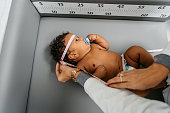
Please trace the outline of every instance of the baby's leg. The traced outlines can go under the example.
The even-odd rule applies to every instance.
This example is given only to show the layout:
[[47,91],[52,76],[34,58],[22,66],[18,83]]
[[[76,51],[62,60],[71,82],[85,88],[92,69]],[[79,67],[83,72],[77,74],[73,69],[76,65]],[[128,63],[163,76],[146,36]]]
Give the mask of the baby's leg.
[[147,67],[150,66],[153,62],[154,61],[152,55],[143,48],[139,46],[133,46],[129,48],[128,49],[125,53],[124,55],[128,65],[133,66],[131,67],[139,68],[140,63],[143,67]]

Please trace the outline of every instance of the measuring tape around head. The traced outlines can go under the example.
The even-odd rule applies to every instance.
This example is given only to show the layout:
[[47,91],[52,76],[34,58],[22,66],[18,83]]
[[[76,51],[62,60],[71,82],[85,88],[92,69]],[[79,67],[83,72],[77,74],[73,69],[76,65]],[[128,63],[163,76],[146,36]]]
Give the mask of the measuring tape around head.
[[40,14],[44,14],[61,15],[85,15],[83,16],[90,15],[103,16],[107,17],[111,16],[118,17],[132,17],[149,18],[157,18],[164,19],[170,16],[170,6],[164,5],[139,5],[121,4],[109,4],[91,3],[82,3],[64,2],[55,2],[39,1],[35,1],[37,2],[33,2],[34,6],[36,7]]

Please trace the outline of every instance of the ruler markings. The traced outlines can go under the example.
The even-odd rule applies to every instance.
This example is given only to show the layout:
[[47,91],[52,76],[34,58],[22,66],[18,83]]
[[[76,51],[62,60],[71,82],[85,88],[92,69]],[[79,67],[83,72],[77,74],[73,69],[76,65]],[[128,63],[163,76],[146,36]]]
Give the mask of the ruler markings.
[[170,6],[148,5],[135,5],[117,4],[108,4],[82,3],[78,3],[60,2],[33,2],[33,3],[40,13],[60,14],[73,14],[88,15],[92,15],[111,16],[124,16],[143,17],[150,17],[167,18],[170,14]]

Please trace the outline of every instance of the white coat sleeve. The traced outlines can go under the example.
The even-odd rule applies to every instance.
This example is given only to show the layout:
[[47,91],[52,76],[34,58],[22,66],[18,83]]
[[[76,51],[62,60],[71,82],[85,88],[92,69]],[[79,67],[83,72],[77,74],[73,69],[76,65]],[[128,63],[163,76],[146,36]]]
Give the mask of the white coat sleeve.
[[146,99],[138,96],[127,90],[123,89],[119,89],[111,88],[105,85],[96,79],[94,78],[87,78],[84,84],[84,89],[85,91],[91,98],[101,109],[104,113],[170,113],[170,106],[164,103],[159,101]]

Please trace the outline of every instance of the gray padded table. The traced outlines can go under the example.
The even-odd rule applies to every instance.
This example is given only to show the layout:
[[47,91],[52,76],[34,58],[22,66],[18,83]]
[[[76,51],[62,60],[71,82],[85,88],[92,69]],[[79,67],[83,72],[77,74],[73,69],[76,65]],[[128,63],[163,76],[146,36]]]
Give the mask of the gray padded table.
[[35,55],[31,84],[29,96],[28,106],[27,113],[57,113],[55,112],[64,113],[98,113],[102,112],[98,107],[85,93],[82,87],[76,84],[71,81],[64,83],[59,83],[56,78],[55,73],[55,63],[49,54],[48,46],[51,40],[61,33],[68,31],[79,36],[83,36],[84,37],[92,33],[98,34],[106,38],[110,44],[110,50],[120,53],[124,52],[126,49],[132,45],[139,45],[144,47],[147,49],[155,49],[162,48],[167,44],[166,29],[166,23],[130,21],[108,20],[100,20],[84,19],[70,18],[72,19],[64,18],[41,18]]

